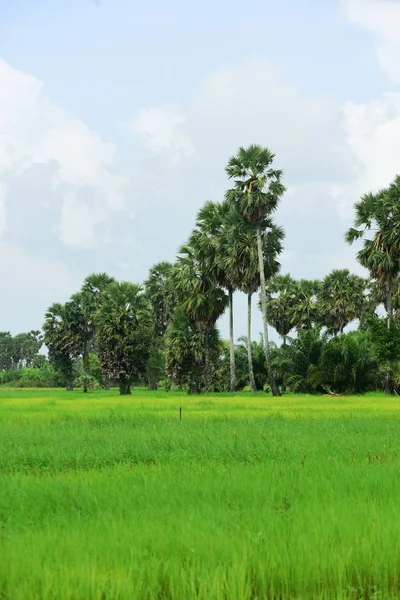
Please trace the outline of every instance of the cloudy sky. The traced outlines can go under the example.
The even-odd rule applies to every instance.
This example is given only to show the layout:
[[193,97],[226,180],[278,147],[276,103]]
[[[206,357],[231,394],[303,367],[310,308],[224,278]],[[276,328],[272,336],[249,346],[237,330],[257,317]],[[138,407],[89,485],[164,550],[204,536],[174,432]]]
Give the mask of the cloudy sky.
[[[177,0],[0,0],[0,329],[16,333],[41,326],[46,307],[53,301],[65,301],[88,273],[105,271],[123,280],[142,281],[153,263],[173,259],[178,246],[188,235],[198,209],[206,199],[221,200],[227,183],[223,167],[239,145],[258,143],[269,147],[277,154],[276,166],[283,169],[288,191],[275,218],[287,231],[282,270],[296,277],[322,277],[332,269],[347,267],[359,273],[354,248],[347,248],[342,237],[351,220],[353,203],[363,193],[389,183],[400,169],[400,0],[247,0],[189,2]],[[245,332],[245,299],[237,295],[236,336]],[[254,335],[261,329],[260,320],[254,320]]]

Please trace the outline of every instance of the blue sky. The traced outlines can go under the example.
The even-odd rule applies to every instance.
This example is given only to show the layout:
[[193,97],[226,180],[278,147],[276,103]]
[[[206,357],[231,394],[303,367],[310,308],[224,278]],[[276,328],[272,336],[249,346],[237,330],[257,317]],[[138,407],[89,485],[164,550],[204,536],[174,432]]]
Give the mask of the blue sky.
[[[0,277],[13,283],[0,299],[0,330],[19,331],[40,326],[46,306],[54,300],[65,300],[88,272],[105,270],[122,279],[141,281],[154,261],[173,258],[177,247],[188,235],[197,210],[206,199],[220,200],[227,185],[223,165],[240,144],[255,142],[272,147],[284,172],[288,191],[276,216],[288,233],[281,268],[297,277],[322,277],[334,267],[347,267],[358,271],[353,250],[344,246],[343,235],[351,220],[351,206],[361,193],[388,183],[397,172],[400,161],[400,45],[396,39],[400,24],[400,2],[380,0],[280,0],[187,3],[182,0],[139,2],[117,0],[0,0]],[[236,330],[237,337],[245,331],[245,302],[238,294]],[[259,320],[255,319],[254,335],[260,330]]]

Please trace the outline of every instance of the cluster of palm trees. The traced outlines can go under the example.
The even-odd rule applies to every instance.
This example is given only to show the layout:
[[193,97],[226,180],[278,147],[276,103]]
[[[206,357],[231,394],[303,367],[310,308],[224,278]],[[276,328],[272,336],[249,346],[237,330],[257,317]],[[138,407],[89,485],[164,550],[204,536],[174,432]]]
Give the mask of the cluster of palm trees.
[[325,336],[338,337],[355,318],[364,323],[374,315],[381,302],[387,310],[389,330],[400,308],[399,280],[400,266],[399,218],[400,176],[387,189],[365,196],[356,205],[355,225],[345,236],[349,243],[364,237],[364,244],[357,256],[360,263],[369,270],[369,280],[352,274],[347,269],[333,270],[323,281],[295,280],[289,275],[280,275],[279,256],[283,250],[284,232],[273,220],[274,213],[285,191],[281,171],[274,168],[274,154],[262,146],[252,145],[239,150],[227,163],[226,173],[231,184],[221,202],[207,201],[198,213],[193,231],[179,249],[175,263],[161,262],[151,269],[143,288],[131,283],[120,283],[103,273],[86,278],[80,291],[64,304],[53,304],[46,313],[44,333],[50,356],[72,385],[74,360],[82,360],[85,392],[90,384],[90,354],[95,352],[99,358],[104,386],[117,380],[122,394],[130,393],[131,382],[145,378],[154,388],[162,377],[173,384],[187,387],[192,392],[214,390],[222,351],[216,323],[225,310],[229,309],[229,390],[237,390],[236,347],[233,333],[234,311],[234,292],[239,291],[247,294],[248,304],[247,335],[245,339],[248,368],[248,382],[254,392],[257,388],[254,372],[254,345],[251,339],[252,299],[257,290],[263,323],[262,345],[268,382],[273,395],[280,395],[276,367],[272,359],[267,324],[275,327],[285,346],[292,331],[324,331]]
[[86,393],[92,382],[90,370],[90,355],[94,353],[99,357],[102,374],[102,383],[107,389],[112,381],[119,384],[121,394],[129,394],[132,381],[143,374],[149,354],[154,331],[152,309],[150,303],[144,294],[141,286],[127,282],[118,282],[106,274],[95,274],[86,278],[79,292],[75,294],[64,304],[56,303],[50,306],[45,315],[44,332],[44,340],[48,348],[50,361],[64,374],[68,389],[72,389],[74,377],[74,364],[81,359],[83,370],[83,388]]
[[[146,283],[146,290],[160,321],[168,314],[171,322],[164,328],[167,371],[173,382],[189,383],[189,388],[198,391],[199,386],[211,391],[213,385],[213,364],[212,355],[218,353],[218,335],[215,324],[228,306],[229,311],[230,351],[230,390],[235,392],[237,385],[235,362],[235,348],[233,330],[233,302],[234,292],[240,290],[248,295],[248,363],[250,384],[255,387],[252,371],[251,340],[251,318],[252,296],[260,289],[264,329],[264,349],[269,381],[274,396],[280,394],[271,366],[268,335],[266,301],[266,283],[280,268],[278,257],[283,248],[284,231],[274,223],[272,216],[285,190],[281,180],[282,173],[272,167],[274,156],[268,149],[253,145],[247,148],[240,148],[236,156],[232,157],[227,164],[226,173],[233,183],[221,203],[207,201],[197,215],[195,226],[186,243],[181,245],[175,265],[160,264],[153,268]],[[161,272],[160,287],[165,287],[164,295],[155,283]],[[165,305],[161,310],[160,298],[163,294]]]

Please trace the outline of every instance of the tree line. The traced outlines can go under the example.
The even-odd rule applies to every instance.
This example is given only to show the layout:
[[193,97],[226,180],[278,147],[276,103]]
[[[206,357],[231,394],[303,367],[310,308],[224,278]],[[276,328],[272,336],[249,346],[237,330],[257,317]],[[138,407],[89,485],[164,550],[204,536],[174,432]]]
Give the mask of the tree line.
[[[155,388],[159,385],[184,387],[191,393],[241,389],[249,385],[252,391],[268,388],[276,397],[286,390],[329,393],[362,392],[383,387],[387,393],[397,393],[400,382],[400,287],[399,283],[400,265],[400,176],[387,188],[364,196],[355,205],[354,226],[344,235],[347,243],[362,242],[356,258],[369,274],[365,279],[344,269],[334,270],[321,281],[295,280],[289,275],[280,274],[280,255],[283,251],[284,229],[274,221],[274,214],[285,191],[282,171],[274,168],[275,155],[266,148],[252,145],[241,149],[227,162],[226,173],[230,186],[221,202],[207,201],[199,211],[193,229],[185,243],[180,246],[174,263],[162,262],[152,267],[143,286],[128,282],[119,282],[106,274],[94,274],[85,279],[81,288],[64,304],[55,303],[47,309],[43,330],[43,339],[48,349],[48,363],[61,375],[68,389],[78,380],[85,392],[96,383],[108,387],[118,383],[121,394],[130,394],[132,385],[139,382]],[[247,295],[247,335],[234,341],[234,294],[237,290]],[[264,328],[259,341],[251,340],[253,299],[257,293]],[[229,313],[229,341],[221,341],[217,325],[218,319],[227,309]],[[32,358],[20,358],[0,364],[3,370],[31,364]],[[269,340],[268,325],[273,326],[283,341],[279,348]],[[0,334],[0,359],[8,339],[9,334]],[[354,321],[359,325],[356,331],[344,333],[345,328]],[[21,336],[37,335],[35,339],[41,344],[40,331]],[[379,316],[380,307],[385,308],[385,316]]]

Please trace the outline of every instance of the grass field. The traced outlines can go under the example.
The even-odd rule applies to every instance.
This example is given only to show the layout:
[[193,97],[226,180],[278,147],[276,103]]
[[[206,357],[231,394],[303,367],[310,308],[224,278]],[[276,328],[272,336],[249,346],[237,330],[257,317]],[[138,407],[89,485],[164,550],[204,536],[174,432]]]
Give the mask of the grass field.
[[246,394],[197,397],[135,390],[131,398],[121,398],[114,392],[95,392],[85,397],[81,392],[0,390],[0,600],[161,599],[216,599],[400,599],[400,400],[374,395],[361,398],[270,397]]

